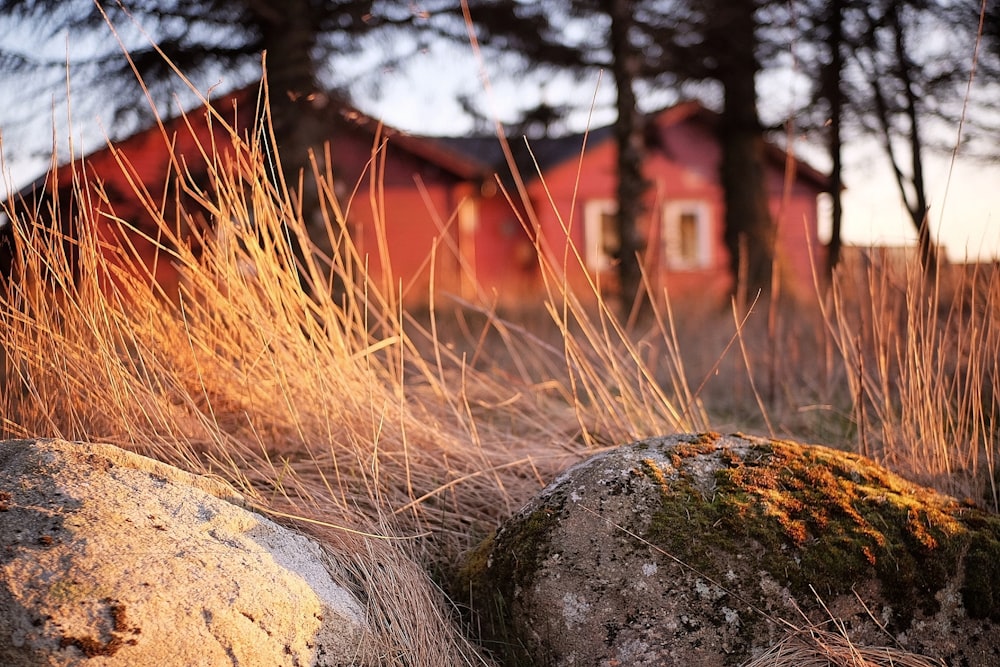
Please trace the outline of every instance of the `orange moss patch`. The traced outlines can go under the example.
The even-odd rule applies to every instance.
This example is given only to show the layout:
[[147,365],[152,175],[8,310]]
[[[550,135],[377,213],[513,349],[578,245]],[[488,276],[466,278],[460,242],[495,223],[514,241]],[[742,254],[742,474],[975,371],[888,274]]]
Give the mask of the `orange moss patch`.
[[[907,626],[917,608],[931,614],[939,605],[934,595],[958,572],[958,564],[970,550],[972,533],[965,519],[973,512],[952,499],[906,481],[861,456],[821,447],[776,440],[751,440],[751,447],[737,451],[716,446],[672,447],[665,453],[675,469],[666,474],[649,458],[643,467],[663,491],[663,506],[653,521],[648,539],[698,567],[710,568],[713,552],[738,553],[750,541],[763,548],[761,566],[798,593],[808,594],[811,588],[824,595],[847,593],[855,583],[877,578],[888,596],[899,604],[900,623]],[[1000,587],[1000,583],[976,575],[989,559],[977,556],[965,566],[967,583],[962,592],[979,599],[966,601],[972,615],[1000,616],[1000,595],[986,597],[981,591]],[[706,455],[718,457],[713,494],[707,498],[694,490],[693,458]],[[1000,520],[985,526],[992,539],[973,541],[973,555],[1000,546]],[[688,539],[694,530],[700,540]]]

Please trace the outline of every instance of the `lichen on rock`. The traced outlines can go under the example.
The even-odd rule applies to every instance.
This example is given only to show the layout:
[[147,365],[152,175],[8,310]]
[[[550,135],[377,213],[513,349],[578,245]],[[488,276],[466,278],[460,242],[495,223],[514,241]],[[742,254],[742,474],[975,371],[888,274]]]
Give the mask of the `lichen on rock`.
[[95,665],[198,665],[364,667],[380,663],[363,605],[338,579],[332,554],[312,540],[245,508],[243,498],[228,486],[107,445],[39,440],[0,442],[0,664],[5,667]]
[[469,588],[486,644],[511,665],[646,664],[738,665],[765,651],[783,637],[790,624],[823,623],[835,615],[858,645],[892,645],[952,662],[986,666],[1000,661],[1000,542],[1000,519],[903,480],[863,457],[818,446],[738,435],[699,434],[650,439],[602,453],[566,471],[503,526],[465,565],[462,587]]

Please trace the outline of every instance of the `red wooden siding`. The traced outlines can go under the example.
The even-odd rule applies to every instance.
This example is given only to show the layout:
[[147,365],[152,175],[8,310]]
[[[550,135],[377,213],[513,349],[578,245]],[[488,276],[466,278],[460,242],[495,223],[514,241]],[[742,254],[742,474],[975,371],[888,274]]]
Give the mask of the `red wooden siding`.
[[[724,296],[731,286],[728,252],[723,241],[724,210],[723,194],[718,177],[721,151],[712,130],[713,115],[695,103],[676,106],[650,119],[652,138],[642,173],[650,185],[645,197],[645,213],[639,222],[639,231],[647,244],[642,259],[645,271],[655,285],[665,287],[673,298]],[[617,148],[612,138],[606,135],[600,140],[589,144],[585,154],[573,156],[544,170],[544,179],[536,179],[529,187],[543,233],[558,263],[571,246],[586,255],[586,211],[588,202],[615,199]],[[793,180],[787,198],[784,191],[784,154],[776,150],[767,173],[772,212],[778,225],[776,252],[781,270],[797,290],[812,288],[812,262],[822,260],[823,249],[816,240],[817,196],[825,189],[824,177],[804,165],[798,165],[800,175]],[[698,263],[679,267],[670,263],[669,239],[664,237],[664,213],[679,208],[696,209],[704,218],[708,235],[700,249]],[[567,278],[572,285],[585,285],[589,276],[614,285],[614,272],[582,271],[578,262],[570,262]]]
[[[178,238],[190,240],[186,217],[177,215],[179,206],[204,222],[204,216],[198,216],[190,198],[176,188],[177,170],[185,170],[198,179],[207,172],[201,147],[215,146],[221,157],[232,144],[229,134],[202,109],[187,114],[135,135],[64,165],[46,175],[32,190],[18,195],[29,202],[36,197],[54,193],[60,204],[59,221],[64,233],[75,237],[82,220],[93,224],[99,250],[112,278],[125,272],[155,281],[169,298],[177,298],[180,276],[170,251],[174,246],[152,212],[161,210],[163,220]],[[236,95],[215,106],[222,113],[232,119],[237,102],[253,104]],[[83,194],[74,193],[75,184]]]
[[[505,174],[495,141],[484,138],[435,139],[399,133],[345,106],[339,106],[330,120],[331,171],[353,240],[375,285],[400,293],[407,302],[425,301],[431,288],[466,298],[509,303],[537,302],[543,291],[532,239],[536,232],[523,208],[533,209],[541,242],[554,266],[565,266],[568,284],[583,288],[593,279],[613,289],[615,277],[610,265],[601,272],[586,264],[587,252],[600,248],[596,238],[588,237],[587,212],[592,202],[614,201],[616,146],[608,129],[593,131],[582,155],[583,136],[537,142],[542,178],[529,167],[521,170],[527,183],[528,201],[511,205],[501,188],[515,192],[506,178],[498,188],[495,173]],[[697,104],[687,102],[650,117],[648,156],[642,170],[649,183],[640,230],[647,244],[642,259],[648,277],[675,298],[723,296],[730,287],[728,254],[723,243],[723,199],[718,177],[720,150],[713,131],[714,115]],[[155,127],[116,144],[129,163],[124,171],[107,148],[49,174],[47,184],[58,181],[61,201],[74,176],[107,195],[108,204],[91,195],[99,222],[111,214],[128,221],[139,231],[123,240],[110,224],[99,231],[108,263],[122,265],[136,256],[168,294],[176,294],[180,278],[168,252],[161,252],[143,235],[156,237],[157,225],[132,194],[131,181],[144,184],[156,206],[176,198],[171,153],[196,176],[206,170],[198,145],[225,150],[231,139],[200,110],[166,123],[163,132]],[[780,267],[799,290],[812,287],[811,262],[821,260],[822,249],[816,241],[817,195],[826,189],[826,177],[801,163],[786,194],[783,152],[771,146],[767,182],[777,225]],[[222,114],[234,118],[238,129],[250,128],[255,96],[246,90],[215,103]],[[164,218],[185,236],[169,205]]]

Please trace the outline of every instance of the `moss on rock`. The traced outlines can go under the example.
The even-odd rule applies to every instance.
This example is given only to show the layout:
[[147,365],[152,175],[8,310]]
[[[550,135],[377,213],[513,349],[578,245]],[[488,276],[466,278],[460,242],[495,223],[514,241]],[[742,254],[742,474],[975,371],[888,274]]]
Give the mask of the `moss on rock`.
[[532,665],[532,657],[519,637],[512,619],[515,612],[512,605],[522,590],[530,586],[539,562],[547,556],[547,538],[559,515],[559,507],[544,504],[528,513],[515,523],[491,534],[468,556],[451,583],[452,592],[460,591],[458,599],[463,599],[467,593],[475,596],[474,606],[477,615],[474,632],[484,647],[503,658],[507,665]]
[[[818,618],[827,611],[817,600],[854,602],[854,627],[870,626],[870,637],[889,632],[919,648],[935,645],[930,626],[942,622],[963,628],[967,641],[940,648],[936,657],[968,659],[968,664],[988,664],[1000,654],[1000,589],[1000,519],[910,483],[862,457],[822,447],[783,441],[708,433],[647,440],[599,455],[565,472],[470,556],[460,576],[464,598],[470,591],[485,642],[507,665],[657,664],[683,659],[686,645],[708,657],[694,664],[738,664],[769,645],[782,630],[774,620],[805,610]],[[872,609],[858,604],[861,592],[870,599]],[[986,626],[962,625],[981,620]]]
[[[952,499],[914,485],[857,455],[784,441],[757,441],[743,452],[722,448],[711,497],[695,491],[686,461],[707,452],[671,447],[672,471],[654,470],[655,464],[647,458],[644,467],[660,487],[663,505],[656,513],[645,537],[655,544],[666,546],[675,556],[711,570],[706,558],[717,550],[732,553],[738,544],[750,539],[763,547],[762,566],[773,576],[786,580],[794,594],[809,595],[812,589],[822,596],[845,594],[858,581],[874,573],[899,608],[895,622],[905,629],[917,608],[927,614],[937,611],[936,595],[956,573],[960,558],[976,530],[962,521],[969,512]],[[970,612],[981,618],[998,613],[995,603],[987,610],[984,591],[992,591],[988,575],[963,590],[965,597],[978,599]],[[974,559],[972,574],[983,571],[991,553],[990,541],[976,540],[983,558]],[[698,542],[686,538],[688,526],[700,536]],[[665,483],[668,473],[675,478]]]
[[966,521],[971,531],[971,538],[964,560],[964,576],[961,591],[963,602],[970,616],[974,618],[988,619],[994,622],[1000,622],[1000,517],[992,516],[977,516]]

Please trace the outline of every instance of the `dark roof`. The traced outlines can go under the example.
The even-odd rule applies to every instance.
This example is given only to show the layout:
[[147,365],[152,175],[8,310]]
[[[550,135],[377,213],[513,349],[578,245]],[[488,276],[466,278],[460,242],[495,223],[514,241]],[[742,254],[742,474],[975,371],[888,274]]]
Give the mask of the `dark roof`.
[[[507,137],[513,160],[523,180],[531,180],[537,177],[539,170],[543,172],[568,160],[579,158],[584,146],[591,147],[599,143],[613,138],[614,125],[594,129],[588,132],[557,137],[534,138],[526,140],[522,137]],[[510,179],[511,173],[499,139],[495,134],[463,137],[420,137],[447,147],[451,151],[484,164],[506,182]],[[718,121],[718,114],[696,101],[687,101],[650,113],[647,117],[665,125],[673,125],[691,119],[714,128]],[[830,187],[830,177],[800,159],[796,159],[796,175],[814,185],[822,191],[828,191]],[[766,157],[777,168],[784,169],[787,152],[779,146],[769,142],[767,146]]]
[[[553,167],[580,156],[586,139],[588,147],[612,136],[613,126],[607,126],[582,134],[528,139],[512,136],[506,138],[515,167],[523,180],[528,181],[538,177],[539,171],[544,172]],[[465,137],[423,137],[445,146],[452,152],[472,157],[485,164],[491,174],[495,173],[506,183],[511,181],[512,173],[500,139],[495,135],[482,135]]]
[[[510,136],[506,138],[512,154],[518,166],[530,166],[533,172],[535,163],[543,171],[565,161],[579,156],[584,146],[584,138],[590,144],[601,141],[611,135],[613,127],[608,125],[585,134],[576,134],[559,137],[550,137],[527,139],[523,137]],[[434,137],[433,139],[446,145],[455,151],[468,155],[474,155],[494,169],[501,169],[507,165],[501,142],[495,134],[487,136],[455,137]]]

